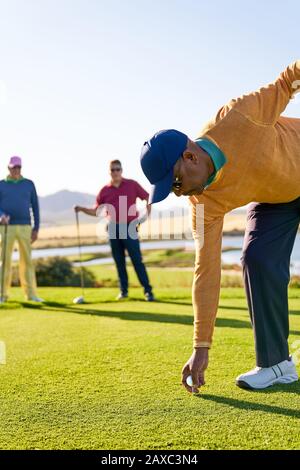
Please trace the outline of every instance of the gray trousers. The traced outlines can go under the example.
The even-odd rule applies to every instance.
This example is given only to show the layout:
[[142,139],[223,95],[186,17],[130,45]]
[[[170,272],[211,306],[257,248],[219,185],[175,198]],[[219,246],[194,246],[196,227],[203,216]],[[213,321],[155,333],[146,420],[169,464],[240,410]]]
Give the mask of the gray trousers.
[[290,279],[290,259],[300,220],[300,197],[289,203],[274,204],[260,203],[252,203],[249,207],[247,215],[247,223],[243,249],[242,261],[244,281],[250,316],[254,332],[257,366],[262,367],[270,367],[289,358],[288,338],[289,332],[288,287]]

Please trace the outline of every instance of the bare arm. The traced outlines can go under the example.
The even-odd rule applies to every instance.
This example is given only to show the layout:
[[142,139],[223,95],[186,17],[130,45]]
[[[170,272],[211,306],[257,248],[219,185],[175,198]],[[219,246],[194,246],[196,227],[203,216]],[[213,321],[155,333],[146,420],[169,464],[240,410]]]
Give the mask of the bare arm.
[[75,212],[82,212],[88,215],[96,217],[97,215],[97,208],[87,208],[80,206],[75,206],[74,208]]
[[[149,200],[149,193],[145,190],[143,188],[139,183],[135,182],[136,186],[136,196],[143,201],[146,201],[146,212],[148,217],[150,216],[152,207],[150,206],[148,202]],[[143,218],[144,220],[144,217]]]
[[152,207],[149,203],[148,205],[148,201],[147,199],[147,205],[146,207],[148,218],[151,214]]

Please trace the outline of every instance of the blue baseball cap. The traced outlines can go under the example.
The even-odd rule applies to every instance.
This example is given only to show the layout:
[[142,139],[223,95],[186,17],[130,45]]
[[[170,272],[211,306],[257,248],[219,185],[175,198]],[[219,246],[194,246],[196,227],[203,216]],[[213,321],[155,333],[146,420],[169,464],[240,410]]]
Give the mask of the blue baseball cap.
[[162,130],[157,133],[148,141],[144,143],[142,150],[140,159],[142,168],[145,175],[153,186],[150,195],[149,204],[158,203],[165,199],[171,193],[173,182],[173,169],[176,163],[186,149],[188,141],[188,136],[176,130]]

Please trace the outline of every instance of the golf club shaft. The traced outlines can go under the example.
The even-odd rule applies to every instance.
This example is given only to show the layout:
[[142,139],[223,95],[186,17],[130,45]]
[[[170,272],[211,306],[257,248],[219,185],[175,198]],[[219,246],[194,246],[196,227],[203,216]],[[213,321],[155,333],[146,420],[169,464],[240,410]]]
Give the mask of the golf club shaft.
[[4,226],[4,231],[3,240],[1,240],[2,250],[2,257],[1,276],[1,299],[3,302],[4,298],[4,289],[5,269],[6,261],[7,241],[7,236],[8,226],[6,223]]
[[78,247],[79,251],[80,269],[81,287],[82,291],[82,295],[84,298],[84,276],[82,262],[81,240],[80,233],[79,219],[79,215],[77,211],[76,214],[76,223],[77,229]]

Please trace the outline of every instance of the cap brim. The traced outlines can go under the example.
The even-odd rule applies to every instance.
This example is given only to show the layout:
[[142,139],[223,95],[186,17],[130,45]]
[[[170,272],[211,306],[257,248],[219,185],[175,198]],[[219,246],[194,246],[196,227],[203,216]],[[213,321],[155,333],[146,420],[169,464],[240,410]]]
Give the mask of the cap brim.
[[154,204],[162,201],[167,198],[170,193],[172,189],[174,175],[173,177],[173,167],[166,176],[155,184],[155,185],[152,186],[151,194],[150,192],[149,204]]

